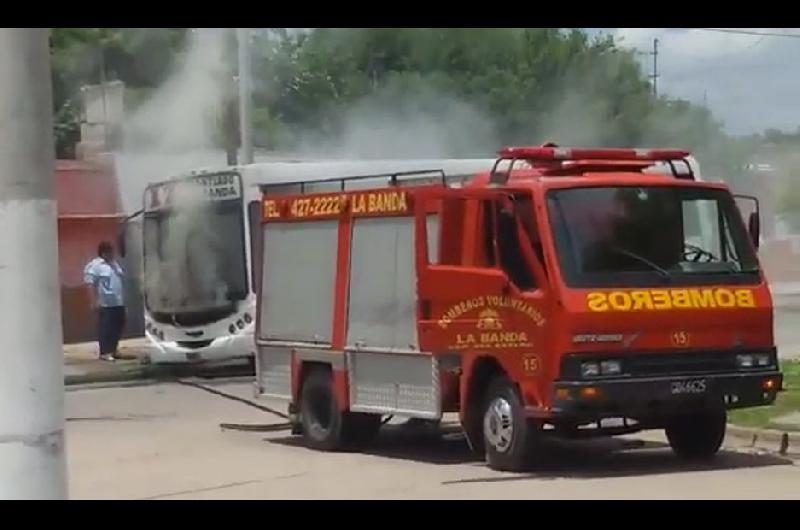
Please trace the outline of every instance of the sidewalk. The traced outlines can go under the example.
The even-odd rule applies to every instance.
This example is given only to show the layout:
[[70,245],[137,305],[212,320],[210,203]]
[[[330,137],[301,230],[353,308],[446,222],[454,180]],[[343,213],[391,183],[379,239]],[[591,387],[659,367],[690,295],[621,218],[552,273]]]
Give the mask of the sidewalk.
[[254,377],[253,364],[241,361],[213,363],[165,365],[153,365],[149,363],[149,353],[152,347],[145,337],[121,340],[118,351],[118,360],[111,362],[98,359],[98,346],[96,342],[63,345],[64,359],[65,386],[93,383],[113,383],[140,380],[161,380],[192,376],[209,377]]
[[151,347],[144,337],[124,340],[120,342],[118,355],[119,359],[113,362],[101,361],[98,357],[98,346],[96,342],[69,344],[63,346],[65,383],[67,385],[95,382],[113,382],[147,378],[153,376],[154,369],[144,362]]
[[770,290],[774,296],[800,296],[800,282],[796,281],[777,281],[779,282],[770,283]]

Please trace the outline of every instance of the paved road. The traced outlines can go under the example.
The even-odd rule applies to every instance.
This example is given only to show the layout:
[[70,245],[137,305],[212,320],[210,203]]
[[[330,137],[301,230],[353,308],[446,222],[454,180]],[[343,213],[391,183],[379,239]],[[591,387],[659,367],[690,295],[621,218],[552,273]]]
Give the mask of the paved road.
[[[71,497],[78,499],[156,499],[413,498],[446,499],[483,498],[663,498],[800,498],[800,468],[783,458],[726,450],[713,465],[688,465],[675,459],[659,435],[559,446],[547,468],[535,474],[519,475],[494,472],[472,458],[463,441],[456,436],[435,439],[407,436],[395,429],[382,434],[371,454],[328,454],[305,449],[283,429],[272,432],[222,431],[219,423],[266,424],[278,425],[284,421],[243,404],[191,387],[172,383],[142,387],[78,390],[67,392],[67,440]],[[214,387],[249,399],[250,384],[218,382]]]
[[779,352],[782,358],[800,359],[800,298],[798,303],[787,307],[776,308],[774,320],[775,332],[775,341]]

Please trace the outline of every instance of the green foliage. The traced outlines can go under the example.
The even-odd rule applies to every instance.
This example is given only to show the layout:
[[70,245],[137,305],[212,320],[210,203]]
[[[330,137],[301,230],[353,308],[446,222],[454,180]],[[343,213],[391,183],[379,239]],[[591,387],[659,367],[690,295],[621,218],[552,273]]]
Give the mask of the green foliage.
[[[257,145],[272,149],[294,149],[309,141],[349,139],[358,144],[370,139],[352,134],[357,125],[368,124],[384,131],[394,122],[398,130],[413,123],[447,138],[441,149],[445,155],[489,155],[502,144],[532,144],[550,141],[562,144],[613,146],[673,146],[694,149],[706,172],[736,182],[753,153],[763,144],[785,146],[800,143],[800,130],[794,135],[774,131],[748,138],[729,138],[706,108],[652,93],[652,88],[633,51],[618,46],[610,36],[590,37],[579,29],[529,28],[320,28],[302,32],[277,29],[255,31],[252,51],[254,80],[254,125]],[[189,31],[184,28],[53,28],[51,35],[56,136],[60,153],[77,140],[79,125],[79,86],[106,78],[125,81],[129,107],[145,99],[166,79],[183,53]],[[230,54],[231,72],[236,69],[234,53]],[[406,136],[430,137],[406,130]]]
[[501,143],[531,143],[551,140],[564,144],[573,143],[605,145],[677,145],[695,149],[710,148],[721,135],[720,127],[707,110],[685,102],[653,97],[652,90],[632,51],[620,48],[607,36],[590,39],[583,31],[546,28],[386,28],[339,29],[323,27],[304,34],[274,34],[256,55],[259,84],[255,105],[269,108],[271,116],[299,134],[310,131],[331,137],[339,135],[350,111],[386,92],[392,95],[383,99],[409,101],[433,93],[465,103],[493,123]]
[[159,86],[167,77],[173,65],[174,60],[183,48],[186,32],[186,28],[52,28],[50,35],[51,63],[53,84],[56,149],[59,156],[68,156],[71,148],[79,138],[80,122],[80,86],[98,83],[104,80],[120,79],[141,99],[150,91]]

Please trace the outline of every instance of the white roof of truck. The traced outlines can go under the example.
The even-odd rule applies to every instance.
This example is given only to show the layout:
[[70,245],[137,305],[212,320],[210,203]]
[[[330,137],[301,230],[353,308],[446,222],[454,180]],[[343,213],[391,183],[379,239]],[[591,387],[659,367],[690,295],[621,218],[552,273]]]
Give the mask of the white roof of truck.
[[419,160],[355,160],[292,162],[272,162],[251,164],[238,167],[245,185],[260,185],[273,186],[298,184],[306,182],[328,182],[350,177],[388,175],[396,173],[419,171],[442,171],[447,175],[473,174],[491,169],[495,159],[421,159]]

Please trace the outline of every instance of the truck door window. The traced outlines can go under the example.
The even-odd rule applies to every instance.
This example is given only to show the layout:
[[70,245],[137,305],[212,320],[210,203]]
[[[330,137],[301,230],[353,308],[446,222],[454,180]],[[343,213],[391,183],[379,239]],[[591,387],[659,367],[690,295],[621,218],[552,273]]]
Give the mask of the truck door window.
[[[535,279],[531,268],[523,254],[522,245],[528,245],[530,241],[520,241],[518,226],[518,214],[507,205],[499,205],[496,209],[496,237],[499,259],[501,267],[515,285],[522,290],[530,290],[536,287]],[[530,228],[529,224],[526,234]]]
[[[521,290],[531,290],[537,286],[533,269],[525,257],[522,245],[532,245],[533,226],[530,219],[532,212],[529,198],[518,199],[511,204],[505,196],[502,200],[495,199],[459,198],[444,200],[442,205],[439,247],[440,251],[438,264],[485,268],[498,268],[504,271],[510,280]],[[517,222],[522,222],[527,237],[520,241]],[[428,247],[429,263],[436,263],[433,257],[430,240]]]
[[535,217],[531,198],[526,196],[515,197],[515,210],[528,236],[529,242],[533,251],[544,271],[545,265],[543,247]]

